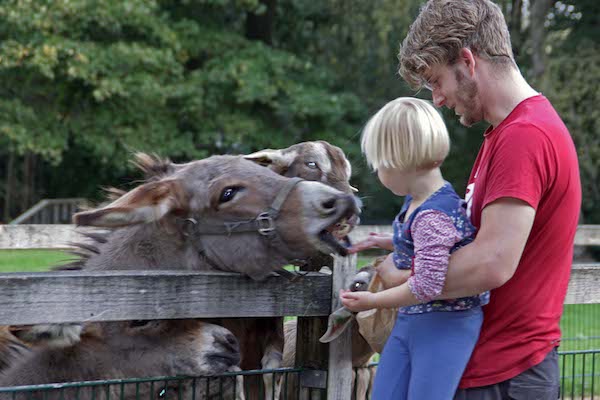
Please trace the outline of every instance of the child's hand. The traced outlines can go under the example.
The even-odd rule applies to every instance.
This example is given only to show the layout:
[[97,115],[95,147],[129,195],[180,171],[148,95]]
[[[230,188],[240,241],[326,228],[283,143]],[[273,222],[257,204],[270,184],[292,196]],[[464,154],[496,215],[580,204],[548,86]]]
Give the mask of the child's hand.
[[358,312],[376,308],[375,303],[374,294],[368,291],[354,292],[346,290],[340,290],[340,296],[341,300],[344,306],[351,311]]
[[379,248],[388,250],[393,251],[392,235],[388,234],[382,234],[374,232],[370,232],[368,238],[348,248],[348,253],[354,253],[369,249],[375,248]]

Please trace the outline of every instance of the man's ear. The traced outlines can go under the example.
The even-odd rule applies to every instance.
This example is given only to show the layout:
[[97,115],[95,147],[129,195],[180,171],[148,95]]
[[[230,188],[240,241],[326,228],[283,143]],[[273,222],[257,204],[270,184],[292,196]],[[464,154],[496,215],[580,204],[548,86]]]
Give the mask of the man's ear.
[[294,161],[293,154],[285,154],[280,150],[266,149],[248,155],[244,155],[243,158],[254,162],[260,165],[267,167],[277,173],[283,175]]
[[173,211],[186,210],[189,204],[189,199],[180,181],[175,179],[168,179],[159,181],[146,183],[128,192],[110,204],[100,209],[76,213],[73,218],[74,223],[78,225],[105,227],[118,227],[142,223],[157,221]]
[[471,49],[467,48],[462,48],[459,52],[459,58],[466,67],[470,77],[473,78],[475,73],[475,67],[477,62],[476,57],[473,53]]

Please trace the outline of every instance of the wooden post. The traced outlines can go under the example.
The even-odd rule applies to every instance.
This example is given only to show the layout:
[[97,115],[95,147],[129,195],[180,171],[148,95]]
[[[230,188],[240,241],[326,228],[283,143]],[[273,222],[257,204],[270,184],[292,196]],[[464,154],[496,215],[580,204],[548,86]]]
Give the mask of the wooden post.
[[[308,318],[299,316],[297,325],[296,366],[318,370],[302,373],[300,380],[300,399],[322,400],[323,389],[327,388],[327,399],[346,400],[351,399],[352,387],[351,346],[351,336],[350,329],[328,345],[317,341],[327,330],[328,317],[316,317]],[[338,295],[340,288],[347,288],[350,279],[356,272],[356,255],[352,255],[346,258],[335,256],[334,261],[331,295],[332,300],[331,311],[335,310],[341,306]],[[323,371],[328,371],[326,380]]]
[[[346,400],[351,399],[352,391],[352,344],[351,335],[352,329],[348,329],[336,339],[330,343],[329,347],[328,380],[328,400]],[[335,257],[332,285],[332,312],[336,310],[342,306],[338,293],[341,288],[346,289],[349,284],[349,280],[356,272],[356,264],[357,258],[355,254],[345,258],[339,257]]]

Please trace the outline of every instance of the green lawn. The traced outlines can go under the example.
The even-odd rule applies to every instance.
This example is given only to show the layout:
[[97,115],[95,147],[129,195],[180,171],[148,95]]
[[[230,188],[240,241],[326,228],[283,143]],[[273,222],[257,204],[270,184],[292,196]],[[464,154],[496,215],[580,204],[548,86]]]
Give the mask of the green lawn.
[[[563,340],[560,348],[560,352],[600,349],[600,304],[583,304],[581,305],[566,305],[561,323],[563,334]],[[584,354],[580,352],[576,354],[566,354],[561,357],[561,375],[564,397],[569,398],[575,396],[581,397],[583,390],[586,395],[595,394],[600,394],[600,353]],[[47,271],[53,266],[59,264],[65,259],[72,258],[69,254],[58,251],[34,250],[0,250],[0,273],[5,272]],[[370,261],[372,257],[359,257],[357,266],[361,267]]]
[[60,251],[42,250],[0,250],[0,273],[9,272],[28,272],[47,271],[53,266],[59,264],[64,260],[71,258],[73,257],[66,253]]

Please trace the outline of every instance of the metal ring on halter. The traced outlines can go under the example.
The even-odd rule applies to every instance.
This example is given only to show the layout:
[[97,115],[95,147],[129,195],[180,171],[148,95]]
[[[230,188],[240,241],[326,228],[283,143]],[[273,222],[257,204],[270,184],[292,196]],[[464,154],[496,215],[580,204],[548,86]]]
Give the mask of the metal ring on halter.
[[198,223],[194,218],[187,218],[183,220],[183,222],[182,231],[184,236],[187,237],[193,236],[195,230]]
[[258,227],[258,231],[261,235],[265,236],[269,236],[275,234],[275,224],[273,219],[268,212],[263,212],[256,217],[256,222]]

